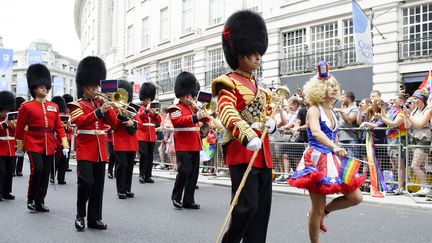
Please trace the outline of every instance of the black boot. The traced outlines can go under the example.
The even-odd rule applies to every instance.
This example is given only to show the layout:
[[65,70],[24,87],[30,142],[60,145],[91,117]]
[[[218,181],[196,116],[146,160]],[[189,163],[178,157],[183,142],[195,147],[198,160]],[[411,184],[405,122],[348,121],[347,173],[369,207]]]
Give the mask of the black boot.
[[77,215],[76,217],[75,224],[75,228],[80,231],[84,230],[85,226],[85,224],[84,217],[82,217]]

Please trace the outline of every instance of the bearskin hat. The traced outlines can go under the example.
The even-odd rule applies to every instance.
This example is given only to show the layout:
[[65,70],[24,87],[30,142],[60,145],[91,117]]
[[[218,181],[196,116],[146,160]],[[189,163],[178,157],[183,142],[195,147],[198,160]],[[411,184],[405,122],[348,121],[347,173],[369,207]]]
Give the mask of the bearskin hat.
[[65,94],[62,96],[66,103],[67,104],[73,101],[73,96],[69,94]]
[[22,97],[19,96],[15,98],[15,101],[16,111],[18,111],[21,105],[21,104],[25,102],[25,99]]
[[129,81],[125,80],[118,80],[118,88],[122,88],[126,90],[128,93],[128,102],[131,102],[132,101],[133,93],[132,85]]
[[196,97],[198,92],[200,88],[200,86],[195,76],[191,73],[184,71],[183,71],[176,77],[174,90],[175,94],[176,97],[179,98],[185,95],[190,94],[193,96],[191,97]]
[[66,112],[66,103],[65,99],[61,96],[54,96],[51,100],[51,102],[56,103],[59,109],[59,112],[64,113]]
[[10,111],[15,111],[15,99],[14,94],[8,91],[1,91],[0,94],[0,112],[3,111],[12,112]]
[[50,72],[47,67],[42,64],[33,64],[28,67],[26,75],[27,79],[28,87],[30,91],[32,97],[35,98],[35,94],[33,90],[37,88],[37,87],[44,86],[49,90],[51,89],[51,76]]
[[106,69],[104,61],[100,58],[95,56],[88,56],[81,60],[77,68],[76,78],[76,82],[78,89],[78,96],[81,97],[83,92],[79,90],[81,90],[83,86],[94,85],[100,85],[100,80],[106,80]]
[[146,82],[141,85],[139,96],[139,98],[142,102],[145,98],[150,98],[152,102],[155,98],[156,92],[156,87],[153,83],[149,82]]
[[258,52],[262,55],[266,52],[268,44],[268,37],[266,25],[262,17],[257,13],[247,10],[242,10],[237,12],[236,12],[229,17],[225,23],[222,35],[222,42],[225,58],[229,66],[234,70],[238,68],[239,64],[237,58],[238,55],[245,56]]

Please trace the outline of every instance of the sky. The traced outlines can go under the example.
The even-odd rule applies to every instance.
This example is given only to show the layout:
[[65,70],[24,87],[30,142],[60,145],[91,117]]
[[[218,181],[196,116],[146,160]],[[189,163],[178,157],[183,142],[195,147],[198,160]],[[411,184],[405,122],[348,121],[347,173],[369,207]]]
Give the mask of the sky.
[[34,39],[44,39],[51,43],[54,51],[56,51],[60,54],[75,59],[79,61],[80,57],[80,42],[76,33],[73,17],[75,0],[0,0],[0,36],[3,37],[3,48],[18,50],[25,50]]

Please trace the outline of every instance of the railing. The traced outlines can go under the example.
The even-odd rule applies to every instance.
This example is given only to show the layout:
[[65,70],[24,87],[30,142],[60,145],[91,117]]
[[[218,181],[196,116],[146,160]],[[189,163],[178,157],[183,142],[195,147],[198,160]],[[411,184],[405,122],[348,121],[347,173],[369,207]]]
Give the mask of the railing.
[[315,53],[301,55],[297,56],[284,58],[279,60],[279,75],[281,76],[288,75],[296,73],[301,73],[313,71],[316,69],[316,65],[319,61],[324,60],[328,62],[331,68],[340,68],[346,66],[354,65],[358,64],[356,60],[355,49],[353,46],[352,48],[338,49],[338,50]]
[[422,58],[430,58],[432,55],[432,37],[425,37],[421,38],[414,38],[406,40],[398,41],[398,57],[400,62],[406,60],[410,60]]
[[205,72],[205,86],[210,86],[212,80],[217,77],[224,74],[225,74],[232,70],[228,67],[222,66],[221,67]]

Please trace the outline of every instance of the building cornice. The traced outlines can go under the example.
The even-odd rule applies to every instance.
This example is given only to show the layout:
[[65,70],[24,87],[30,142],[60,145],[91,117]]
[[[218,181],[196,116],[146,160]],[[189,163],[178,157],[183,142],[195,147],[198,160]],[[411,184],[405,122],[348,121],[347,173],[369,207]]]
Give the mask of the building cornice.
[[81,19],[82,9],[84,5],[85,7],[86,0],[77,0],[75,1],[74,12],[74,19],[75,29],[78,37],[81,41],[81,28],[80,30],[81,23]]

